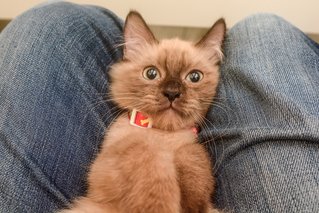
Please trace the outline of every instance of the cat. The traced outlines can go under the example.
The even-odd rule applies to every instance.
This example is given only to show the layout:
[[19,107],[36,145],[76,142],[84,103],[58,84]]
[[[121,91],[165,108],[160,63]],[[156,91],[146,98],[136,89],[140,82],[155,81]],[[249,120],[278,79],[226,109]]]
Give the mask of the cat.
[[112,98],[125,113],[119,116],[107,131],[100,151],[90,168],[88,176],[88,190],[86,196],[78,198],[70,208],[61,211],[65,213],[77,212],[112,213],[197,213],[220,212],[211,204],[211,199],[214,189],[214,184],[209,157],[202,145],[198,143],[197,130],[197,125],[202,123],[215,94],[219,79],[219,66],[223,56],[222,49],[226,28],[224,19],[219,19],[203,37],[199,42],[195,43],[175,39],[157,40],[140,14],[132,10],[127,16],[124,27],[124,37],[125,41],[122,60],[112,66],[109,73],[111,78],[110,94]]

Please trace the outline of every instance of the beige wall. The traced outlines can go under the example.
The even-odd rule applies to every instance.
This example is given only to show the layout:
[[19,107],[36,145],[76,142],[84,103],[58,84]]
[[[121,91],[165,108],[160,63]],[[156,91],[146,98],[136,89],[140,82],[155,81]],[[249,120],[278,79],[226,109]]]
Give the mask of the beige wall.
[[[190,26],[207,27],[211,25],[217,18],[221,16],[225,17],[229,27],[230,27],[239,20],[248,15],[259,12],[270,12],[278,14],[282,16],[306,32],[311,33],[319,33],[319,0],[228,0],[141,0],[71,0],[71,2],[100,5],[109,8],[120,16],[124,18],[129,9],[135,9],[141,12],[147,21],[152,24],[159,25],[182,26]],[[11,18],[16,16],[25,10],[37,4],[46,1],[36,0],[1,0],[0,7],[0,18]]]

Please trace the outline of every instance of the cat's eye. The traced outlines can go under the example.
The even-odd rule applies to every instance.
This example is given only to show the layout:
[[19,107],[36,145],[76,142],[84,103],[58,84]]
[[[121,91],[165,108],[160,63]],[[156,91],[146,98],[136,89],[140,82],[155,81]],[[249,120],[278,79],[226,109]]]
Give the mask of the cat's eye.
[[186,80],[190,81],[194,83],[199,82],[201,79],[202,81],[203,75],[203,73],[201,71],[197,70],[193,70],[186,76]]
[[146,79],[150,80],[154,80],[160,78],[160,74],[157,68],[152,66],[153,67],[148,67],[144,69],[143,73],[143,77]]

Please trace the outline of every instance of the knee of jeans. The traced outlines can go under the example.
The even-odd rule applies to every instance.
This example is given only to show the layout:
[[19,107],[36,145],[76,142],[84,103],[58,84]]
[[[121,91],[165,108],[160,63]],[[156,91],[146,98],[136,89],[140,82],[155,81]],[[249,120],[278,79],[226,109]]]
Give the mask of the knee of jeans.
[[64,37],[64,38],[75,34],[68,32],[71,31],[80,30],[83,34],[93,24],[91,23],[103,25],[106,28],[114,29],[114,32],[119,33],[121,32],[121,25],[120,21],[113,13],[109,12],[109,14],[100,11],[96,8],[91,7],[87,7],[75,4],[66,2],[55,2],[51,3],[42,4],[27,11],[11,22],[13,22],[10,27],[27,29],[29,31],[40,34],[40,30],[43,34],[40,35],[47,33],[52,34],[52,31],[59,32],[54,35],[57,36]]
[[53,3],[47,3],[39,5],[25,12],[21,16],[17,17],[15,21],[22,24],[24,28],[29,27],[35,27],[40,25],[45,28],[48,27],[55,27],[51,25],[56,25],[62,28],[63,26],[68,24],[67,22],[71,17],[77,18],[80,14],[84,15],[79,6],[75,4],[64,2],[57,2]]
[[252,35],[257,32],[260,33],[266,33],[270,34],[279,29],[281,30],[290,29],[291,29],[292,25],[282,18],[281,17],[274,14],[266,13],[259,13],[261,14],[256,14],[249,16],[236,24],[230,31],[230,34],[232,31],[236,31],[236,33],[240,32],[244,32],[250,35]]

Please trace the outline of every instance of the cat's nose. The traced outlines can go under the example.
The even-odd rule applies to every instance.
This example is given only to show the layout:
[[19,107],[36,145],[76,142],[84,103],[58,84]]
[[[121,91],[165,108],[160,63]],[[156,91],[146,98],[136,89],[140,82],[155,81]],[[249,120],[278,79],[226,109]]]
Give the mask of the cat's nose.
[[178,91],[164,91],[163,94],[170,102],[173,102],[175,99],[180,97],[181,93]]

